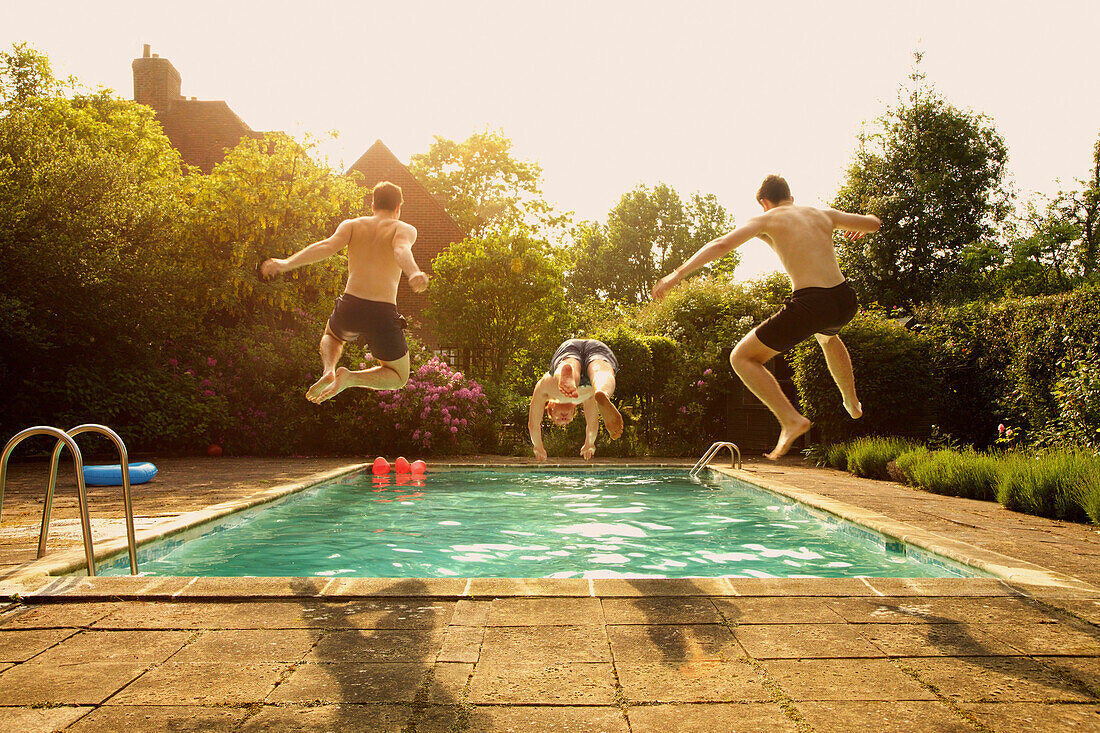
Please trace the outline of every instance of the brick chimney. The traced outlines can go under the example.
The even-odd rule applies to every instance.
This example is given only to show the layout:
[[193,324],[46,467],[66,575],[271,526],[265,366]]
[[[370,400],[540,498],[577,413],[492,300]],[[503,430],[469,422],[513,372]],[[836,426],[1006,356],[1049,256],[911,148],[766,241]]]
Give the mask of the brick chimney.
[[183,99],[181,95],[181,77],[170,61],[150,52],[150,44],[144,44],[142,57],[133,60],[132,65],[134,84],[134,101],[147,105],[159,111],[167,109],[173,101]]

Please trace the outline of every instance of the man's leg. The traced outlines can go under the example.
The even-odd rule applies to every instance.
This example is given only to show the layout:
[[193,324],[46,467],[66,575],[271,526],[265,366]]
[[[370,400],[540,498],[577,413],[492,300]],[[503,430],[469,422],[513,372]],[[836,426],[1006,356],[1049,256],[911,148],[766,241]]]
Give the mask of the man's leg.
[[609,363],[603,360],[592,360],[588,366],[588,375],[595,391],[595,400],[605,427],[612,439],[618,439],[622,434],[624,426],[624,421],[620,413],[610,401],[610,397],[614,394],[616,383],[614,371]]
[[763,344],[757,336],[755,328],[741,340],[731,353],[730,358],[731,365],[743,382],[773,413],[780,422],[781,432],[775,449],[765,456],[774,460],[785,454],[796,439],[809,430],[812,423],[797,411],[783,392],[776,379],[763,364],[779,353]]
[[325,389],[331,386],[335,377],[335,369],[343,350],[344,343],[334,335],[327,325],[319,345],[319,351],[321,356],[323,372],[320,378],[307,390],[306,398],[315,403],[320,401],[319,396]]
[[318,403],[331,398],[350,387],[360,387],[378,390],[390,390],[403,388],[408,380],[410,369],[410,358],[407,352],[402,358],[392,361],[381,361],[380,366],[358,371],[352,371],[342,367],[337,368],[332,384],[318,394]]
[[816,337],[822,349],[830,372],[842,395],[844,407],[853,419],[862,417],[862,408],[856,394],[854,374],[851,360],[848,350],[840,338],[835,335],[829,336],[817,333]]
[[579,359],[573,356],[568,356],[561,359],[553,376],[557,379],[559,388],[564,395],[568,397],[577,397],[578,393],[577,386],[577,381],[580,376],[580,363]]

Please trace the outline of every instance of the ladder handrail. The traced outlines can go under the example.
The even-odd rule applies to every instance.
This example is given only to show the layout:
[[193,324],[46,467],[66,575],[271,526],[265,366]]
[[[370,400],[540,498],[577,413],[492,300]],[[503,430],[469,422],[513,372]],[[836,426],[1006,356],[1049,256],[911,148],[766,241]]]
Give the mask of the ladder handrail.
[[[92,432],[104,435],[113,442],[118,452],[120,460],[129,558],[132,575],[138,575],[138,564],[136,554],[136,544],[128,462],[128,452],[122,439],[116,432],[104,425],[88,423],[80,425],[69,430],[67,434],[72,438],[83,433]],[[53,451],[47,494],[39,540],[37,557],[44,557],[53,495],[56,484],[59,468],[59,459],[63,444],[60,440]]]
[[[78,503],[88,576],[95,576],[95,563],[92,545],[92,537],[83,469],[83,461],[81,452],[73,438],[62,430],[49,426],[34,426],[19,432],[8,441],[0,458],[0,509],[2,509],[3,494],[6,483],[7,466],[11,454],[17,446],[27,438],[39,435],[51,435],[59,441],[55,450],[55,457],[59,454],[61,445],[67,446],[73,458],[78,486]],[[52,502],[52,484],[49,495],[43,512],[48,512]],[[57,479],[55,474],[52,478]]]
[[700,459],[696,463],[689,472],[689,476],[693,476],[699,471],[707,466],[711,458],[719,452],[724,447],[730,449],[731,457],[731,468],[734,468],[734,460],[736,457],[736,468],[740,469],[742,465],[741,453],[738,447],[734,443],[726,441],[719,441],[712,444]]

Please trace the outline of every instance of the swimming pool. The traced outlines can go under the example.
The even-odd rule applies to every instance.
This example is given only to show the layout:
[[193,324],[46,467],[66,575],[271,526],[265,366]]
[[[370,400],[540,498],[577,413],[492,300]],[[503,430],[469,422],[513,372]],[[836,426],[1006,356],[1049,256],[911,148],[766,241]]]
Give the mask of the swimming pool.
[[[688,478],[686,469],[508,469],[474,470],[451,469],[430,473],[423,478],[353,474],[140,548],[139,562],[142,575],[185,576],[501,577],[593,578],[603,577],[984,577],[983,573],[738,480],[713,473],[700,480]],[[101,575],[124,575],[129,569],[124,555],[102,564]]]

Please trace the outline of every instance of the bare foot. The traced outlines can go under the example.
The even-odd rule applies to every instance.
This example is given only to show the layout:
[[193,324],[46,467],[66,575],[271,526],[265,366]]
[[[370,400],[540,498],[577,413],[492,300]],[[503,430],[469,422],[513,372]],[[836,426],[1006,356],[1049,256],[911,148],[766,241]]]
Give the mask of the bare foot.
[[854,407],[847,402],[843,403],[846,410],[853,419],[859,419],[863,414],[861,402],[857,401]]
[[306,392],[306,398],[310,401],[316,403],[320,401],[318,397],[324,389],[330,386],[335,377],[335,373],[330,372],[322,375]]
[[624,426],[624,421],[621,415],[605,393],[598,391],[595,394],[595,399],[602,419],[609,434],[612,439],[617,439],[621,437]]
[[340,393],[349,386],[349,375],[352,373],[344,367],[340,367],[336,370],[334,378],[328,386],[321,390],[314,401],[318,403],[328,400]]
[[568,362],[562,364],[558,380],[558,386],[561,393],[567,397],[574,398],[578,397],[579,393],[576,384],[576,375],[574,374],[572,365]]
[[765,454],[765,457],[772,460],[776,460],[786,454],[792,446],[795,440],[809,430],[812,424],[807,418],[801,416],[800,421],[788,426],[783,426],[776,447],[772,452]]

